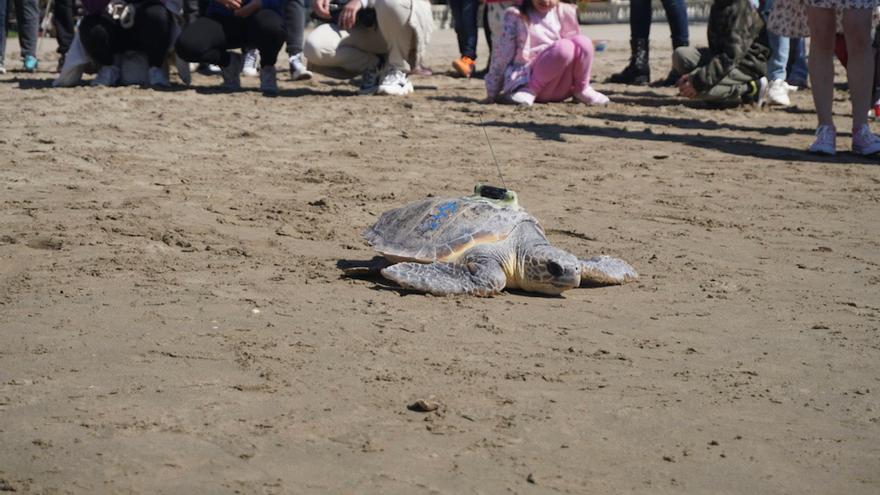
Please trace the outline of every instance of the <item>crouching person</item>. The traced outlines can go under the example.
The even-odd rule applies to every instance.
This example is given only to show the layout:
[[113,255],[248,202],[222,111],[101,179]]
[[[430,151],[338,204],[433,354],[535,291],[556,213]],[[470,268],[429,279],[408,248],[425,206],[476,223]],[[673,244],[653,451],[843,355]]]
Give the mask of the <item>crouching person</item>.
[[681,95],[721,105],[734,105],[742,103],[762,104],[767,86],[766,71],[770,51],[764,22],[750,0],[715,0],[711,8],[708,24],[708,48],[678,47],[673,54],[673,69],[683,75],[676,84]]
[[413,91],[413,86],[406,76],[411,68],[419,66],[423,61],[433,25],[431,6],[427,0],[350,0],[339,8],[329,0],[316,0],[313,7],[316,16],[331,21],[315,28],[306,39],[303,50],[312,70],[331,77],[346,78],[361,74],[360,94],[406,95]]
[[106,0],[83,0],[83,7],[85,14],[80,23],[79,34],[83,47],[88,54],[99,66],[98,74],[91,84],[97,86],[113,86],[120,82],[120,70],[115,58],[129,50],[141,51],[145,53],[149,64],[148,81],[150,86],[164,88],[171,86],[163,67],[171,42],[171,36],[174,23],[172,11],[175,6],[169,1],[147,0],[136,4],[131,4]]
[[278,90],[275,65],[278,54],[285,40],[284,20],[282,14],[282,0],[210,0],[206,14],[187,26],[177,41],[176,48],[177,54],[186,61],[218,65],[222,68],[223,88],[233,90],[241,89],[240,76],[243,65],[242,53],[228,51],[232,49],[247,47],[256,47],[261,53],[260,88],[264,94],[276,94]]

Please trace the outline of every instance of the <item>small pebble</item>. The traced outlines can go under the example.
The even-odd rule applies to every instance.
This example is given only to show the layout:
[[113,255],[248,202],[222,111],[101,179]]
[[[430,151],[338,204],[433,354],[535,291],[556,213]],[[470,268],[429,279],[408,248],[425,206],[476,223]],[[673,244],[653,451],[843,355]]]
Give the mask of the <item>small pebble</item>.
[[408,410],[419,412],[429,412],[437,410],[440,407],[438,402],[422,399],[420,399],[407,406]]

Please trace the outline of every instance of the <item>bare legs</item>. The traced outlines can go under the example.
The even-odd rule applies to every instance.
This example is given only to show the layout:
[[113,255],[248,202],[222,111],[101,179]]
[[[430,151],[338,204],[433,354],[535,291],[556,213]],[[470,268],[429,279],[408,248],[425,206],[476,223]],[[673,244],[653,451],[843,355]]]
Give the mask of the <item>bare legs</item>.
[[835,10],[808,6],[808,21],[810,29],[810,56],[808,60],[809,74],[812,87],[812,93],[818,119],[819,126],[828,126],[833,127],[832,110],[834,69],[833,64],[833,54],[835,41],[836,23]]
[[[848,53],[847,73],[852,107],[853,153],[868,155],[880,153],[880,139],[872,134],[867,124],[867,115],[871,102],[875,59],[871,45],[871,9],[844,9],[842,19]],[[832,155],[836,152],[836,134],[834,127],[832,111],[834,70],[833,59],[836,31],[836,15],[834,9],[809,6],[807,13],[811,36],[810,45],[809,70],[818,121],[816,140],[810,147],[810,152]]]

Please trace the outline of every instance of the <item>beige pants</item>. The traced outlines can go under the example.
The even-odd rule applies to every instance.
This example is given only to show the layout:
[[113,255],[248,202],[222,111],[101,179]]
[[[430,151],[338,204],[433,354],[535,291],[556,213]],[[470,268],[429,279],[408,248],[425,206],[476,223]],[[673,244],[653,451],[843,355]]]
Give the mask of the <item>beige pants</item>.
[[341,30],[338,26],[331,24],[323,24],[314,29],[305,40],[303,51],[309,62],[310,69],[331,77],[349,77],[359,74],[368,69],[378,68],[380,56],[388,55],[386,67],[406,72],[410,70],[408,59],[414,43],[414,33],[408,22],[412,13],[412,0],[375,0],[378,27],[367,28],[356,26],[350,31]]

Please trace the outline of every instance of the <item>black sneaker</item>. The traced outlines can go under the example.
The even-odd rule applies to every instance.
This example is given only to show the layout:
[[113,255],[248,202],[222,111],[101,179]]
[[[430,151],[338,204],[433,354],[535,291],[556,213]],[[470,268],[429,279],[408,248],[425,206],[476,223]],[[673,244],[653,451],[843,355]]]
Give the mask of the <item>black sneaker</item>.
[[760,109],[765,103],[769,87],[769,83],[766,77],[762,77],[759,79],[750,81],[746,83],[749,87],[749,90],[743,94],[741,98],[743,103],[749,104],[753,104]]

